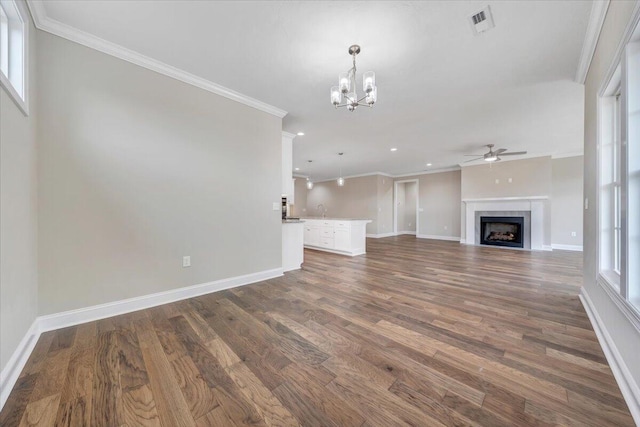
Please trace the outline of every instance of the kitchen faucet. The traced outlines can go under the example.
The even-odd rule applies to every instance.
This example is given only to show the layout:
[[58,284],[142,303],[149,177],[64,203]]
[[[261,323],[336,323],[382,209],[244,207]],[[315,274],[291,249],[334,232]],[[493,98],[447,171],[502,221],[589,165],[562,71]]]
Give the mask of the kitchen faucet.
[[322,214],[322,218],[324,219],[327,211],[323,204],[319,204],[317,207],[317,210],[320,210]]

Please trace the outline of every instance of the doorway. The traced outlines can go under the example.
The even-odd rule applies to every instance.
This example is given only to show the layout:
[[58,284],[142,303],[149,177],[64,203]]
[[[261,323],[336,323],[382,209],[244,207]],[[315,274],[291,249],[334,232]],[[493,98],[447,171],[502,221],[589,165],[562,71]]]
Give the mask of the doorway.
[[416,179],[410,180],[396,181],[394,184],[394,235],[401,235],[406,234],[411,235],[416,235],[418,230],[419,216],[419,202],[418,197],[419,181]]

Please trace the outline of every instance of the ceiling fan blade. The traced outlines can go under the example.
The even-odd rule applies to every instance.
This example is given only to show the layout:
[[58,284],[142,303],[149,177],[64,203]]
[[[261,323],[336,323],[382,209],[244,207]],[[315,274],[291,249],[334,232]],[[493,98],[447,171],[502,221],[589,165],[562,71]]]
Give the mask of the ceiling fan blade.
[[507,149],[501,148],[502,149],[498,149],[494,151],[494,154],[498,155],[506,151],[507,151]]
[[471,159],[464,162],[463,163],[471,162],[474,161],[479,160],[483,158],[483,156],[481,156],[474,159]]
[[511,155],[522,155],[527,154],[527,151],[521,151],[517,152],[505,152],[501,153],[502,156]]
[[463,156],[474,157],[482,157],[485,155],[483,154],[478,154],[476,155],[465,155]]

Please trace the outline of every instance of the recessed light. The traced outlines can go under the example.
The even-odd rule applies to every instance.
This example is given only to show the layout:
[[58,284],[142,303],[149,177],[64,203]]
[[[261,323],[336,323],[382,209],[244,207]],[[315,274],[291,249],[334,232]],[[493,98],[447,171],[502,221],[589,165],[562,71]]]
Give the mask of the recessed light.
[[426,166],[432,166],[432,163],[427,163]]
[[297,167],[296,166],[295,171],[299,171],[301,169]]
[[303,132],[298,132],[297,135],[299,136],[303,136],[306,134]]
[[391,148],[390,151],[393,152],[397,151],[399,149],[395,148]]

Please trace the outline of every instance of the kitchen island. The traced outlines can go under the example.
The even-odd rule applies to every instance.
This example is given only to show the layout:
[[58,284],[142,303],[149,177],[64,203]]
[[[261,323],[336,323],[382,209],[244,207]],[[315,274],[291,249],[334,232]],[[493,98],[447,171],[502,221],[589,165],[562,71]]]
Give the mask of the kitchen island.
[[301,219],[305,221],[304,226],[304,247],[306,248],[325,251],[343,255],[354,256],[361,255],[366,253],[366,224],[373,221],[368,219],[344,218],[329,218],[311,217]]

